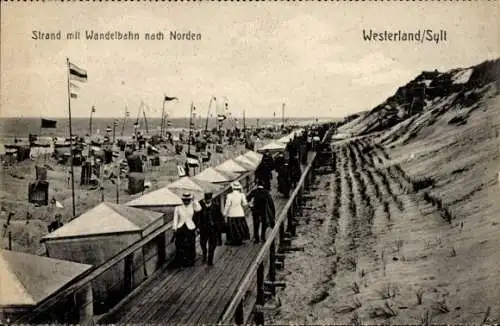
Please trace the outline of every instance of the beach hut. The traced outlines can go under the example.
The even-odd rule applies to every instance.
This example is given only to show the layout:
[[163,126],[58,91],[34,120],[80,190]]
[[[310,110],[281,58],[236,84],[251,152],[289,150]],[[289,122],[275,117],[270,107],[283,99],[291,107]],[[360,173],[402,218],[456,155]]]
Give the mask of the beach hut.
[[[90,269],[91,265],[72,262],[29,254],[0,249],[0,314],[4,322],[8,320],[15,322],[20,318],[28,316],[43,301],[51,297],[61,289]],[[35,324],[46,323],[75,324],[86,321],[93,315],[92,305],[86,305],[87,302],[92,302],[92,292],[89,285],[80,289],[66,300],[60,301],[48,311],[42,311],[36,315],[34,319],[28,322]]]
[[182,193],[189,192],[193,193],[193,194],[198,201],[203,198],[205,193],[210,192],[215,196],[223,191],[224,187],[220,185],[197,179],[185,176],[172,183],[167,186],[170,190],[179,196],[182,196]]
[[[41,242],[45,245],[47,256],[54,258],[94,265],[100,265],[131,245],[149,234],[164,224],[164,215],[165,214],[107,202],[103,202],[51,233],[42,238]],[[116,264],[96,279],[92,285],[94,293],[94,309],[98,314],[106,311],[121,299],[126,291],[126,282],[122,282],[117,285],[117,281],[126,279],[125,271],[134,271],[128,277],[133,284],[139,284],[163,262],[163,258],[155,254],[165,249],[166,235],[162,234],[141,250],[134,253],[132,259]]]
[[293,137],[292,135],[289,135],[285,136],[277,140],[277,142],[281,143],[286,145]]
[[250,170],[255,170],[257,167],[258,165],[259,164],[243,155],[240,155],[233,159],[235,162],[244,167],[249,169]]
[[239,164],[233,160],[231,159],[230,159],[225,161],[219,165],[215,167],[215,169],[220,171],[233,173],[236,174],[241,174],[249,171],[251,170]]
[[238,163],[233,160],[228,160],[215,167],[216,170],[224,172],[229,172],[234,174],[238,174],[240,176],[238,179],[242,185],[243,189],[248,190],[251,186],[253,178],[251,172],[256,168],[253,166],[249,166],[249,164],[242,163]]
[[285,144],[277,142],[272,142],[264,146],[257,151],[262,152],[268,151],[272,153],[280,152],[285,150],[286,146]]
[[172,217],[174,207],[182,204],[182,201],[180,197],[172,192],[168,187],[164,187],[159,189],[149,192],[141,196],[126,203],[127,207],[128,206],[139,208],[165,213],[165,218],[168,222]]
[[198,174],[193,177],[195,179],[212,183],[219,184],[225,184],[237,179],[238,175],[230,172],[220,171],[217,170],[211,167],[202,171]]
[[253,151],[249,151],[244,154],[243,153],[244,157],[245,157],[253,162],[258,165],[261,161],[263,155],[260,153]]

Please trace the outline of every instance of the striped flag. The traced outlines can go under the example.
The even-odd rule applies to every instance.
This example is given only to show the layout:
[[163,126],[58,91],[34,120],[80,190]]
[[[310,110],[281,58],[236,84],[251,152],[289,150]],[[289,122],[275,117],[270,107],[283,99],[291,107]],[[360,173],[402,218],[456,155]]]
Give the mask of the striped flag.
[[119,124],[118,120],[114,120],[114,126],[118,126]]
[[93,106],[91,110],[91,113],[95,113],[96,111],[95,107]]
[[[86,71],[71,63],[69,63],[69,70],[70,80],[72,80],[82,82],[86,82],[87,80],[87,73]],[[70,94],[70,98],[76,99],[78,96],[77,89],[78,91],[79,87],[76,83],[70,82],[69,81]]]
[[88,77],[87,74],[86,70],[82,69],[75,65],[70,62],[69,65],[70,78],[71,80],[75,80],[81,82],[86,82]]

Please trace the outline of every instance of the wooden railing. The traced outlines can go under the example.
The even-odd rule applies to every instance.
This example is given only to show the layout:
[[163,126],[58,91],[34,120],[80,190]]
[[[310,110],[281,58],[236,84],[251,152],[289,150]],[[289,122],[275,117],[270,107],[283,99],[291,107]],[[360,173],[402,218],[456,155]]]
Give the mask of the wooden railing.
[[[315,173],[314,168],[317,154],[313,153],[312,159],[308,163],[298,183],[284,207],[281,211],[276,219],[276,223],[271,232],[267,235],[267,239],[258,254],[256,258],[247,271],[235,294],[219,320],[219,324],[235,324],[239,325],[246,324],[249,316],[253,311],[255,318],[255,324],[263,325],[264,321],[262,309],[254,310],[255,306],[262,308],[265,303],[265,294],[264,289],[266,284],[270,287],[273,294],[275,294],[275,288],[280,285],[276,280],[276,259],[280,252],[280,244],[286,239],[287,235],[291,236],[295,236],[295,227],[293,219],[296,213],[300,210],[300,206],[303,200],[304,191],[309,189],[310,185],[314,181]],[[331,129],[323,136],[322,143],[328,141],[331,134]],[[245,300],[248,292],[256,292],[256,294]],[[266,277],[270,280],[266,282]]]
[[[145,265],[154,260],[157,262],[153,274],[159,271],[171,258],[166,255],[167,247],[174,245],[168,241],[172,226],[172,222],[168,222],[137,241],[102,264],[94,267],[83,274],[61,289],[55,294],[42,301],[36,308],[14,320],[16,324],[53,322],[70,323],[85,323],[94,319],[94,307],[102,303],[95,301],[100,299],[86,293],[91,289],[98,282],[102,283],[102,276],[106,273],[113,273],[113,284],[106,287],[105,293],[113,296],[113,298],[106,297],[105,309],[104,313],[118,304],[152,275],[146,275],[140,278],[133,277],[145,269]],[[254,172],[250,171],[241,175],[237,180],[241,182],[247,191],[252,186]],[[157,247],[153,254],[145,257],[143,248],[152,244]],[[214,199],[223,198],[229,191],[230,187],[228,184],[224,189],[214,195]],[[143,254],[139,262],[134,263],[134,254]],[[7,313],[15,311],[17,309],[5,307],[1,309]],[[122,270],[121,276],[117,277],[116,270]],[[83,298],[80,302],[75,302],[78,296]],[[66,317],[59,314],[65,310]],[[71,304],[63,304],[69,300]]]
[[[105,273],[113,273],[113,285],[106,284],[105,294],[113,294],[113,296],[104,298],[106,311],[120,304],[131,293],[152,276],[144,272],[144,276],[139,278],[133,277],[139,274],[148,262],[156,261],[156,267],[152,274],[159,272],[168,260],[166,253],[168,248],[174,246],[168,240],[168,235],[171,230],[172,222],[163,225],[117,254],[99,266],[95,266],[65,286],[56,293],[39,303],[36,308],[14,320],[16,324],[36,324],[49,322],[56,323],[75,323],[84,324],[95,320],[94,307],[100,304],[92,293],[97,283],[103,283],[102,278]],[[263,288],[266,276],[274,283],[276,269],[275,262],[277,248],[284,239],[286,231],[293,233],[293,216],[297,211],[303,198],[303,193],[310,185],[314,176],[314,171],[313,167],[316,155],[314,153],[291,196],[277,218],[275,225],[255,260],[246,274],[235,295],[224,312],[221,322],[226,323],[234,317],[239,323],[243,323],[243,311],[242,300],[246,292],[252,285],[252,281],[257,277],[257,295],[254,303],[263,304],[264,296]],[[254,172],[250,171],[238,177],[248,192],[252,184]],[[213,196],[222,200],[229,190],[229,185]],[[153,245],[158,249],[146,257],[144,248]],[[4,313],[15,311],[15,307],[3,309]],[[142,255],[138,262],[134,260],[135,255]],[[60,316],[62,311],[68,316]]]

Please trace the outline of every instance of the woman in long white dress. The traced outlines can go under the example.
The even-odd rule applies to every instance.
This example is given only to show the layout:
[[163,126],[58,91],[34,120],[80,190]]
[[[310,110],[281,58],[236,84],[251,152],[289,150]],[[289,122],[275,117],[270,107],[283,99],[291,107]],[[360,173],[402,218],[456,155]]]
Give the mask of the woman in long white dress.
[[232,245],[241,245],[246,240],[250,240],[250,233],[248,225],[246,221],[244,209],[248,204],[246,197],[241,191],[241,185],[237,180],[231,184],[232,192],[227,195],[226,201],[223,214],[226,219],[227,217],[227,229],[226,233],[227,239],[227,244]]

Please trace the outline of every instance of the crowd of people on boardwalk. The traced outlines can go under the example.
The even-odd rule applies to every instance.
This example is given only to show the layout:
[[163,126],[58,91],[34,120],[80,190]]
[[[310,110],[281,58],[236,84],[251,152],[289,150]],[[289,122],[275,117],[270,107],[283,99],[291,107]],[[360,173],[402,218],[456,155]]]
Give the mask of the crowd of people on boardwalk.
[[301,136],[296,136],[288,143],[284,153],[279,153],[274,159],[270,152],[265,152],[255,172],[255,186],[247,195],[243,193],[241,184],[237,181],[232,182],[231,191],[226,197],[223,209],[213,198],[213,193],[206,193],[201,201],[197,202],[190,193],[184,193],[182,197],[183,204],[174,208],[173,224],[175,247],[176,245],[175,265],[179,267],[193,266],[196,258],[196,234],[198,233],[203,256],[202,261],[210,266],[214,264],[214,256],[216,248],[222,244],[222,233],[226,234],[226,245],[239,246],[251,239],[250,229],[246,219],[245,209],[249,207],[252,214],[254,243],[266,242],[266,229],[274,227],[276,211],[273,199],[271,195],[271,182],[274,170],[278,175],[278,191],[286,198],[290,197],[290,192],[297,184],[300,179],[303,165],[307,163],[307,156],[310,150],[314,150],[327,129],[319,129],[311,132],[307,130],[303,132]]

